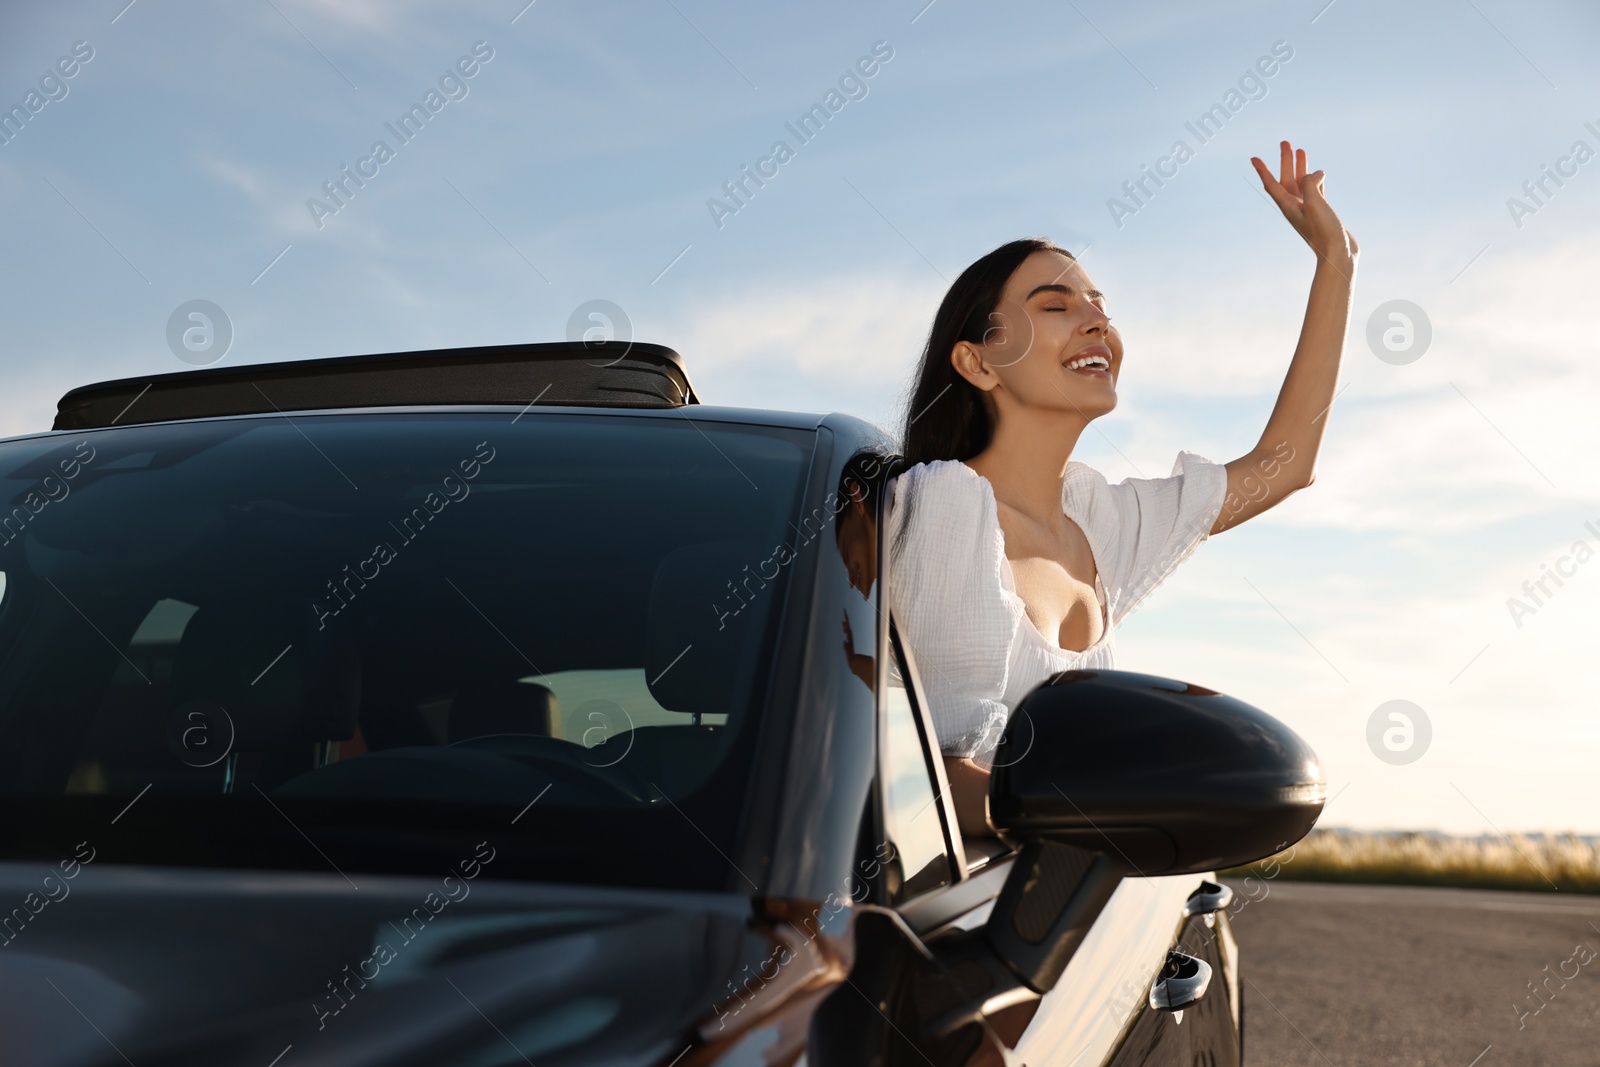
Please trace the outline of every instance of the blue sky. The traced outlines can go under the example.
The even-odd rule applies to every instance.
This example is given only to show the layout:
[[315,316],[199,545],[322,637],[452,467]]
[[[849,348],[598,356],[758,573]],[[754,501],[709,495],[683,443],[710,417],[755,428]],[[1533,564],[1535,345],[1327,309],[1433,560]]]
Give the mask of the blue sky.
[[[233,322],[229,364],[564,337],[574,308],[600,298],[624,308],[635,337],[677,347],[708,401],[853,413],[891,426],[935,303],[963,265],[1010,237],[1042,233],[1082,254],[1128,345],[1117,409],[1086,433],[1077,455],[1115,479],[1165,475],[1183,447],[1224,462],[1255,444],[1293,351],[1313,257],[1260,191],[1248,156],[1272,158],[1281,137],[1305,147],[1362,251],[1341,390],[1314,488],[1205,546],[1119,633],[1121,664],[1221,688],[1285,718],[1323,754],[1335,794],[1327,824],[1478,832],[1600,828],[1600,805],[1589,796],[1600,747],[1591,662],[1600,638],[1600,561],[1573,562],[1577,540],[1600,550],[1595,279],[1600,160],[1572,156],[1577,140],[1600,153],[1600,81],[1591,59],[1600,11],[1577,3],[1444,2],[978,3],[962,0],[785,5],[643,0],[620,4],[263,0],[235,5],[115,0],[7,7],[0,14],[0,106],[19,104],[79,41],[94,51],[0,150],[0,348],[5,364],[0,433],[47,427],[60,393],[88,381],[184,369],[166,345],[167,317],[189,299],[215,301]],[[1433,326],[1429,350],[1404,366],[1380,361],[1366,343],[1368,316],[1395,298],[1420,305]],[[1423,708],[1434,736],[1420,760],[1393,767],[1368,750],[1368,717],[1396,698]],[[891,52],[807,144],[787,130],[876,47]],[[1187,128],[1277,45],[1290,52],[1203,145]],[[387,130],[480,43],[491,50],[407,144]],[[321,227],[306,203],[383,139],[394,153]],[[1107,203],[1183,138],[1195,153],[1134,213],[1117,220]],[[784,139],[794,153],[734,214],[717,219],[706,203]],[[1566,556],[1570,575],[1517,620],[1506,603]],[[1548,165],[1570,174],[1532,200],[1521,189]]]

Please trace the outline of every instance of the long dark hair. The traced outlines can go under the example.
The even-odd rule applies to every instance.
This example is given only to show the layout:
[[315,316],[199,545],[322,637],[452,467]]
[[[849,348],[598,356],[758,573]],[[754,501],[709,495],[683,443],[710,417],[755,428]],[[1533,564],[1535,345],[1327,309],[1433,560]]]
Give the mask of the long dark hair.
[[836,490],[836,499],[841,502],[835,514],[835,526],[836,542],[842,535],[842,518],[850,502],[860,502],[866,507],[868,515],[876,521],[881,512],[883,520],[887,522],[888,514],[881,511],[881,498],[887,483],[901,472],[905,466],[902,456],[874,447],[869,447],[853,454],[842,467]]
[[[935,316],[908,402],[901,435],[902,453],[895,471],[936,460],[968,460],[983,451],[992,439],[993,425],[981,391],[955,371],[950,359],[953,348],[960,340],[981,346],[1006,283],[1027,257],[1037,251],[1056,252],[1075,260],[1070,252],[1041,237],[1013,240],[989,252],[966,268],[948,290]],[[903,501],[904,512],[894,544],[898,551],[911,525],[914,498]]]
[[1055,252],[1074,258],[1071,253],[1042,238],[1025,238],[1005,243],[969,265],[949,288],[935,316],[907,406],[901,439],[906,466],[939,460],[965,460],[977,455],[989,444],[994,429],[981,391],[954,370],[950,360],[953,347],[962,340],[980,346],[1007,281],[1028,256],[1038,251]]

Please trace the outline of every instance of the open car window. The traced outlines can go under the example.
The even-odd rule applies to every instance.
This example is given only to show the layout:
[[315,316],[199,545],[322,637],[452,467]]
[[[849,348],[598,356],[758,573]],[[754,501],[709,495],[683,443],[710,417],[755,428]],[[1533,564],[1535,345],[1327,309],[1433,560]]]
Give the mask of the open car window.
[[912,692],[905,686],[898,642],[890,642],[891,665],[890,680],[885,689],[881,776],[881,800],[885,833],[890,849],[888,891],[892,903],[903,903],[931,889],[951,884],[954,872],[943,819],[940,790]]

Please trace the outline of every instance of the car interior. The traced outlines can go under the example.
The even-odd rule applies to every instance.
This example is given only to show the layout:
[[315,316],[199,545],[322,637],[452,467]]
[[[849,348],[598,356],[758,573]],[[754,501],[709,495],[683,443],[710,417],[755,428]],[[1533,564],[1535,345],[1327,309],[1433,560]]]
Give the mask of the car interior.
[[[148,785],[164,794],[229,793],[249,785],[288,796],[512,802],[559,782],[558,803],[646,803],[691,792],[720,763],[729,716],[758,652],[754,611],[729,617],[720,631],[703,594],[753,557],[751,544],[722,540],[687,544],[661,553],[641,594],[642,641],[630,648],[622,633],[614,634],[606,657],[586,657],[587,670],[541,675],[474,613],[448,586],[434,592],[430,626],[384,609],[360,617],[363,625],[317,630],[310,614],[285,605],[211,603],[200,608],[168,598],[155,602],[116,663],[75,749],[64,792],[134,794]],[[611,693],[565,708],[557,691]]]
[[[74,525],[36,523],[3,561],[10,582],[0,606],[0,643],[32,666],[11,674],[0,698],[11,792],[94,795],[224,795],[254,790],[295,799],[526,804],[534,796],[558,806],[649,806],[690,794],[719,768],[743,719],[739,713],[759,670],[774,594],[733,600],[733,579],[769,553],[798,482],[800,449],[788,444],[740,460],[774,487],[775,512],[718,503],[742,477],[700,439],[693,462],[671,488],[646,465],[622,478],[601,449],[558,466],[538,450],[540,434],[525,426],[520,449],[505,441],[467,498],[451,504],[408,540],[382,515],[404,515],[425,490],[426,463],[396,461],[386,440],[361,442],[369,465],[345,459],[345,469],[369,490],[355,494],[327,479],[315,490],[284,475],[256,440],[250,468],[200,487],[173,477],[150,479],[137,511],[124,508],[126,476],[80,491]],[[188,452],[200,480],[226,466],[217,454],[244,441]],[[694,445],[683,433],[652,433],[657,463],[673,464],[671,442]],[[159,438],[126,468],[155,471],[163,460]],[[116,552],[132,562],[113,575],[96,574],[93,562]],[[394,557],[378,567],[363,548],[385,534]],[[299,478],[318,455],[295,445]],[[429,459],[461,450],[428,445]],[[274,445],[295,446],[286,427]]]

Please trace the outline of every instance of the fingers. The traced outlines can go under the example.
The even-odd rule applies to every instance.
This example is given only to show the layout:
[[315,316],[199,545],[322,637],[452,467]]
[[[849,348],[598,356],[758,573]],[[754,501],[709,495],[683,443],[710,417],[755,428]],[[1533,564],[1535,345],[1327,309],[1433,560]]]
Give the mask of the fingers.
[[1271,171],[1263,161],[1257,157],[1252,157],[1251,161],[1256,170],[1265,190],[1273,201],[1282,209],[1286,211],[1298,205],[1297,192],[1291,187],[1287,187],[1281,182],[1274,178]]
[[1327,242],[1325,232],[1330,224],[1343,233],[1343,239],[1348,251],[1354,253],[1358,246],[1334,216],[1325,196],[1325,170],[1308,171],[1308,156],[1304,149],[1295,150],[1290,141],[1280,141],[1279,179],[1275,181],[1265,162],[1258,157],[1251,157],[1251,162],[1261,179],[1266,190],[1296,231],[1321,255],[1320,247]]
[[1276,183],[1272,176],[1271,172],[1263,161],[1258,157],[1251,157],[1250,161],[1261,179],[1265,188],[1270,192],[1272,187]]
[[[1305,149],[1295,149],[1290,141],[1284,139],[1280,144],[1279,184],[1295,194],[1303,194],[1303,184],[1310,178],[1325,174],[1321,171],[1308,173],[1308,157]],[[1263,162],[1256,157],[1252,157],[1252,162],[1265,181],[1269,174]]]
[[1262,181],[1264,188],[1273,201],[1287,214],[1292,210],[1298,210],[1298,205],[1296,195],[1274,178],[1265,163],[1258,157],[1252,157],[1251,162]]

